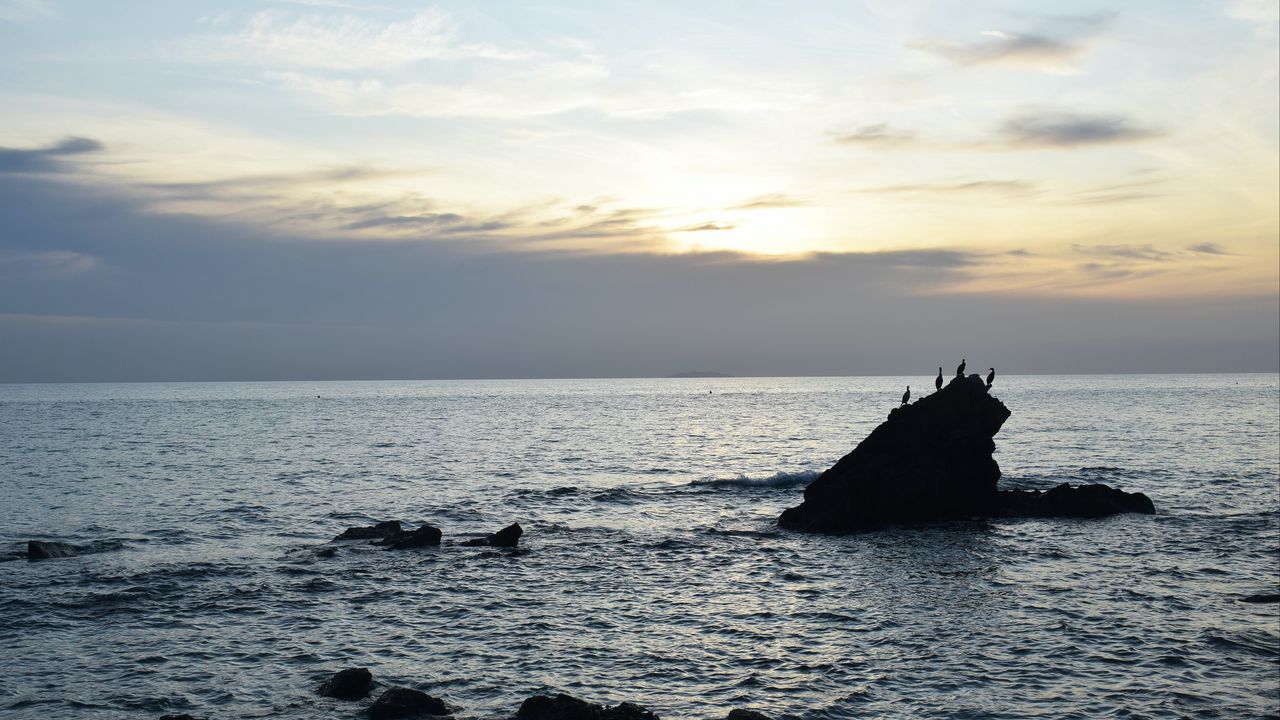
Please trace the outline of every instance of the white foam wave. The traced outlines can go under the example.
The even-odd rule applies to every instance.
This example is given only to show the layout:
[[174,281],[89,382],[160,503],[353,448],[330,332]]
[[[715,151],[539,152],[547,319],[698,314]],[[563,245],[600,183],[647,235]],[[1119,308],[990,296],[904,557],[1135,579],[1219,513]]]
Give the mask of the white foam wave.
[[813,470],[804,470],[793,472],[778,472],[765,477],[741,475],[731,478],[714,478],[695,480],[689,484],[695,486],[721,488],[728,487],[763,488],[769,487],[780,488],[792,487],[807,484],[815,479],[821,472]]

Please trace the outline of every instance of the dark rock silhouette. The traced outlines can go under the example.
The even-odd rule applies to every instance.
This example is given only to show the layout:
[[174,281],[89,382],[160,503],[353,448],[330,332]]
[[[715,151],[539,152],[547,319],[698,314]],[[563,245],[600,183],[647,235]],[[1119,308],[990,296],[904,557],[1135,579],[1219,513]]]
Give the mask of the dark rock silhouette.
[[725,720],[770,720],[770,718],[762,713],[755,711],[743,709],[733,709],[728,714]]
[[893,409],[888,418],[853,450],[811,483],[805,490],[803,504],[785,511],[778,522],[785,527],[804,531],[839,532],[894,522],[950,519],[992,514],[995,508],[996,485],[1001,473],[993,456],[994,436],[1011,413],[1000,401],[990,396],[979,376],[956,377],[941,390],[914,403]]
[[467,546],[483,546],[516,548],[523,533],[522,527],[518,523],[514,523],[486,537],[470,539],[460,544]]
[[399,535],[404,532],[399,521],[385,521],[372,526],[360,526],[350,527],[334,538],[335,541],[350,540],[382,540]]
[[184,714],[169,714],[161,716],[159,720],[200,720],[200,719],[188,714],[182,713]]
[[551,697],[538,695],[528,698],[521,705],[515,716],[515,720],[659,720],[657,715],[640,706],[627,702],[611,707],[584,701],[565,694],[558,694]]
[[342,670],[336,673],[320,687],[318,691],[320,695],[342,699],[356,699],[368,696],[373,687],[372,673],[367,668],[352,668]]
[[387,550],[398,550],[441,545],[442,530],[429,525],[423,525],[415,530],[392,535],[374,544],[385,546]]
[[1241,598],[1242,602],[1259,604],[1280,603],[1280,594],[1255,594]]
[[933,395],[891,411],[887,420],[806,488],[802,505],[785,510],[777,522],[788,529],[817,532],[843,532],[892,523],[958,519],[986,516],[1037,517],[1099,517],[1126,512],[1154,514],[1154,503],[1143,493],[1130,493],[1104,485],[1059,486],[1047,491],[997,491],[1000,469],[993,457],[994,437],[1012,413],[994,396],[978,374],[957,377]]
[[28,542],[27,557],[31,560],[38,560],[69,557],[80,555],[86,551],[84,547],[67,543],[30,540]]
[[368,715],[371,720],[395,720],[403,718],[414,718],[426,715],[445,716],[453,714],[454,710],[443,701],[420,691],[407,688],[391,688],[378,697],[368,709]]
[[1102,484],[1074,486],[1064,483],[1045,492],[1021,490],[1011,490],[998,493],[997,514],[1014,517],[1063,517],[1094,518],[1129,512],[1147,514],[1154,514],[1155,508],[1149,497],[1142,493],[1130,493]]

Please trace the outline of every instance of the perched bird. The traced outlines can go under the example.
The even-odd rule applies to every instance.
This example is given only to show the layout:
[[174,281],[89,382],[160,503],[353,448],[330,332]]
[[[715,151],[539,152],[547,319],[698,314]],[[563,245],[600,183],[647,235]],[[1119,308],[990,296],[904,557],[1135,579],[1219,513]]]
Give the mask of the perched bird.
[[966,365],[966,359],[962,358],[962,361],[957,368],[957,376],[963,376]]
[[906,405],[910,398],[910,389],[908,385],[907,388],[902,397],[902,405]]
[[936,390],[941,390],[943,383],[943,376],[942,369],[941,365],[938,369],[938,374],[935,380],[935,386]]
[[989,389],[992,385],[995,378],[995,373],[994,368],[990,368],[986,380],[986,387]]

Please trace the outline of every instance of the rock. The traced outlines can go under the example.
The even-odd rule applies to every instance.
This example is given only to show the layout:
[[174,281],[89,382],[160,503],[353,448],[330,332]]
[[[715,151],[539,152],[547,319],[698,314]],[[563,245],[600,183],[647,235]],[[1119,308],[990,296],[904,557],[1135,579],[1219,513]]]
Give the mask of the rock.
[[998,514],[1007,517],[1061,517],[1094,518],[1129,512],[1147,514],[1155,513],[1154,505],[1148,496],[1142,493],[1130,493],[1102,484],[1094,484],[1075,486],[1063,483],[1045,492],[1019,490],[1001,491],[998,495]]
[[371,526],[360,526],[350,527],[334,538],[334,541],[351,540],[381,540],[398,535],[404,532],[399,521],[384,521]]
[[336,673],[319,688],[319,694],[340,699],[356,699],[368,696],[373,687],[373,679],[370,671],[365,668],[352,668],[342,670]]
[[1280,594],[1257,594],[1242,597],[1241,602],[1263,604],[1280,602]]
[[453,714],[453,710],[444,701],[419,691],[407,688],[391,688],[378,697],[368,709],[368,715],[371,720],[393,720],[403,718],[413,718],[425,715],[445,716]]
[[523,533],[522,527],[517,523],[513,524],[483,538],[476,538],[460,543],[466,546],[483,546],[516,548]]
[[558,694],[552,697],[537,695],[524,700],[517,713],[514,720],[658,720],[658,716],[642,707],[628,702],[610,707],[584,701],[565,694]]
[[840,532],[890,523],[964,518],[994,514],[1000,468],[993,457],[994,437],[1011,412],[989,393],[980,376],[957,377],[939,391],[891,411],[887,420],[870,433],[858,446],[806,487],[803,503],[782,513],[778,524],[791,529],[819,532]]
[[159,720],[200,720],[186,713],[182,714],[169,714],[161,716]]
[[76,556],[85,551],[83,547],[67,543],[29,540],[28,544],[27,557],[31,560],[38,560]]
[[758,712],[744,709],[733,709],[727,715],[726,720],[771,720],[768,716]]
[[390,536],[374,544],[383,545],[389,550],[396,550],[441,545],[442,530],[429,525],[424,525],[413,531],[409,532],[402,532],[397,535]]

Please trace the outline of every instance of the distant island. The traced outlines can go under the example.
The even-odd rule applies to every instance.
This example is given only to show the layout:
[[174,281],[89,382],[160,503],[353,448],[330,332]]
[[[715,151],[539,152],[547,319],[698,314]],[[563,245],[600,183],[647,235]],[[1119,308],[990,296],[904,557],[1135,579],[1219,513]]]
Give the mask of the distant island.
[[668,378],[726,378],[735,376],[725,373],[710,371],[686,371],[665,376]]

